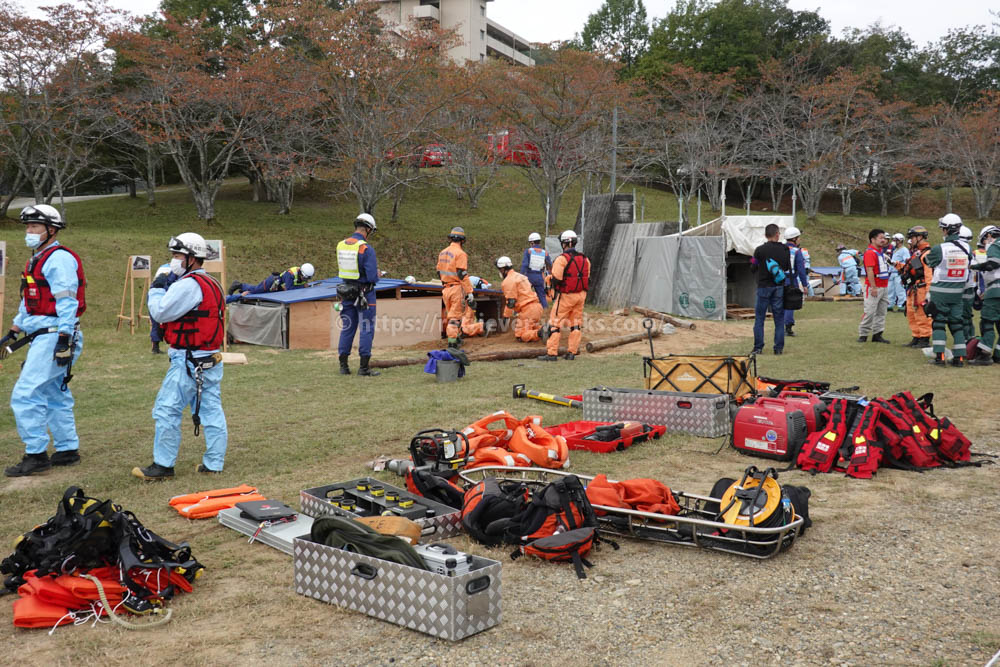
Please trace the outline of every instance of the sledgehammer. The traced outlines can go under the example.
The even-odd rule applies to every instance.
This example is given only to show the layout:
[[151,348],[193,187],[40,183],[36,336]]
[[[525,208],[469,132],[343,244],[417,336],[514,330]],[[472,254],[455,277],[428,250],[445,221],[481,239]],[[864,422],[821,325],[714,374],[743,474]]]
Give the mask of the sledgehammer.
[[526,389],[524,384],[518,384],[513,386],[513,398],[529,398],[562,406],[582,409],[583,405],[581,401],[568,398]]

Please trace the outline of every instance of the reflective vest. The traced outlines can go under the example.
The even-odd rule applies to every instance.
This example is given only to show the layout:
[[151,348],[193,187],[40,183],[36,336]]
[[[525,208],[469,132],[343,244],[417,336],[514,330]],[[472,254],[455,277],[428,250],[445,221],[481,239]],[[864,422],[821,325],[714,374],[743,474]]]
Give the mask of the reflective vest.
[[904,268],[904,275],[908,281],[913,283],[919,288],[926,286],[925,278],[926,272],[926,267],[923,260],[926,255],[930,250],[930,246],[924,246],[913,251]]
[[[338,276],[344,280],[360,280],[360,274],[359,257],[362,247],[368,244],[366,241],[350,237],[341,241],[337,246]],[[294,267],[297,277],[298,271],[298,267]]]
[[970,258],[970,254],[964,241],[947,241],[941,245],[942,255],[942,261],[934,269],[932,281],[936,283],[952,283],[958,285],[963,285],[968,281]]
[[589,288],[589,276],[586,272],[589,262],[586,256],[571,249],[565,252],[568,258],[563,273],[563,277],[556,286],[557,291],[563,293],[574,293],[587,291]]
[[201,304],[175,321],[163,323],[164,338],[173,348],[192,350],[213,350],[221,347],[223,340],[224,295],[221,286],[210,276],[204,273],[191,273],[181,279],[194,279],[198,284],[202,293]]
[[77,318],[86,311],[85,289],[86,282],[81,259],[75,252],[63,245],[52,245],[32,257],[27,261],[21,282],[21,295],[24,300],[26,310],[29,315],[56,316],[56,300],[53,296],[49,285],[42,272],[43,266],[55,250],[63,250],[70,253],[77,262],[77,275],[78,285],[76,295],[78,306],[76,313]]
[[289,273],[293,279],[293,287],[297,287],[305,285],[307,281],[305,280],[300,280],[300,276],[299,271],[300,267],[296,266],[291,267],[281,274],[276,275],[274,280],[273,280],[269,291],[273,292],[282,291],[285,289],[282,277],[285,273]]
[[[1000,289],[1000,266],[999,268],[988,271],[981,271],[985,284],[985,291]],[[1000,263],[1000,241],[993,241],[986,251],[986,259],[991,259]],[[995,295],[989,294],[990,298]]]
[[889,266],[885,256],[884,252],[869,246],[869,249],[874,251],[877,257],[878,264],[878,268],[875,275],[877,279],[883,280],[887,280],[889,276]]
[[803,247],[799,247],[799,251],[802,253],[805,267],[807,271],[811,268],[811,258],[808,249]]
[[547,252],[544,248],[536,247],[530,247],[528,250],[529,257],[528,266],[529,271],[539,272],[543,270],[546,264],[545,260],[547,256]]

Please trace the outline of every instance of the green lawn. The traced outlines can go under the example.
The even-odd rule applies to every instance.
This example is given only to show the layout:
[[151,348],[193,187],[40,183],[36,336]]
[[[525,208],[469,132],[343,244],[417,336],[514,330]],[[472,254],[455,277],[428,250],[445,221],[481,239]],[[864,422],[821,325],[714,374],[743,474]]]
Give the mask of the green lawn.
[[[73,382],[83,463],[33,478],[0,479],[1,546],[51,515],[65,487],[75,483],[97,498],[111,497],[169,540],[189,540],[208,571],[193,596],[176,602],[179,631],[156,631],[157,650],[181,660],[204,662],[212,650],[219,661],[243,645],[233,604],[259,603],[285,626],[296,623],[303,601],[288,590],[291,567],[286,557],[261,547],[248,547],[243,539],[212,521],[188,522],[166,506],[172,495],[248,482],[266,494],[297,506],[299,489],[365,475],[364,462],[380,454],[403,456],[410,437],[422,428],[463,426],[500,408],[518,415],[541,414],[547,424],[575,419],[572,410],[511,398],[511,385],[522,382],[540,390],[570,393],[597,385],[640,386],[643,366],[638,355],[582,356],[573,363],[502,362],[472,364],[467,380],[441,386],[417,367],[387,369],[380,378],[341,377],[330,354],[237,346],[251,359],[249,365],[226,367],[222,398],[230,428],[225,474],[207,478],[194,473],[204,448],[186,417],[176,479],[147,485],[129,476],[131,467],[150,463],[154,427],[150,412],[167,364],[165,357],[150,356],[145,328],[135,335],[114,331],[127,255],[152,253],[155,263],[164,260],[168,236],[192,229],[227,242],[231,276],[255,281],[271,270],[307,260],[317,265],[320,277],[334,274],[334,243],[345,235],[356,208],[353,200],[326,200],[306,192],[289,216],[275,217],[272,204],[250,204],[246,187],[230,187],[219,202],[219,221],[209,228],[198,222],[184,192],[162,194],[155,209],[147,209],[142,200],[110,199],[72,205],[65,240],[86,260],[90,309],[82,320],[86,345]],[[760,373],[776,377],[825,379],[837,386],[859,385],[865,393],[936,391],[936,405],[979,442],[994,433],[995,410],[980,410],[981,388],[997,382],[997,369],[928,369],[919,354],[901,347],[854,343],[861,304],[808,303],[783,357],[761,356]],[[404,205],[399,223],[389,223],[383,213],[375,243],[383,268],[395,276],[430,277],[434,258],[450,225],[463,223],[469,234],[472,271],[491,276],[489,262],[497,253],[519,254],[523,240],[542,220],[535,195],[510,182],[487,194],[479,211],[469,211],[438,190],[415,193]],[[730,450],[714,455],[721,442],[673,435],[614,456],[572,453],[575,471],[688,480],[697,492],[706,492],[717,476],[737,474],[750,461]],[[62,630],[32,645],[25,659],[30,663],[103,660],[134,652],[134,633]],[[802,227],[818,264],[833,258],[824,248],[841,236],[857,234],[879,219],[823,217]],[[27,254],[18,223],[0,223],[10,254],[6,319],[16,304],[16,275]],[[0,411],[1,464],[19,461],[23,450],[9,408]],[[29,635],[12,630],[10,603],[0,604],[0,636],[23,647]],[[14,356],[0,365],[0,395],[9,396],[22,357]],[[903,314],[890,314],[886,335],[897,344],[910,339]],[[672,198],[660,192],[647,192],[647,219],[653,200],[667,218]],[[743,339],[709,351],[745,354],[752,341]],[[568,196],[559,221],[570,227],[578,194]],[[205,638],[191,640],[201,627],[218,623],[209,647]],[[324,622],[326,607],[308,607],[309,622]],[[659,354],[671,351],[669,335],[656,342]],[[845,528],[834,523],[820,529],[832,535]],[[299,657],[308,663],[331,654],[307,654]],[[893,219],[893,229],[906,227],[911,221]],[[287,638],[274,640],[290,651]]]

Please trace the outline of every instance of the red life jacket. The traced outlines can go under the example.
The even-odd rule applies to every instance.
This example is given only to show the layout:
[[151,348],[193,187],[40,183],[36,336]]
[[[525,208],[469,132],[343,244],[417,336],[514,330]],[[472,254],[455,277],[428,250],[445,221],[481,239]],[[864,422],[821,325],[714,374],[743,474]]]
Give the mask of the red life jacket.
[[199,350],[212,350],[221,347],[223,340],[223,316],[224,300],[222,288],[213,278],[204,273],[191,273],[184,277],[195,279],[202,291],[202,299],[198,308],[193,309],[177,320],[163,324],[164,338],[171,346],[178,349]]
[[21,295],[24,300],[26,311],[31,315],[56,316],[56,301],[53,297],[49,284],[42,272],[43,265],[55,250],[64,250],[70,253],[77,263],[77,274],[78,284],[76,296],[78,303],[76,314],[77,318],[84,313],[86,309],[85,289],[86,283],[81,259],[75,252],[63,245],[52,245],[28,260],[21,281]]
[[564,293],[575,293],[589,290],[589,276],[585,271],[589,262],[586,256],[572,249],[565,251],[569,258],[563,272],[563,279],[559,281],[556,287],[557,291]]
[[877,471],[881,462],[883,454],[882,444],[877,441],[876,425],[881,410],[877,405],[869,404],[866,408],[859,423],[856,427],[851,439],[853,450],[846,474],[854,478],[870,479]]
[[830,404],[828,422],[824,428],[810,434],[797,459],[797,464],[802,470],[820,472],[829,472],[837,461],[840,448],[846,438],[848,425],[846,419],[847,403],[846,399],[834,399]]
[[881,409],[881,418],[888,428],[894,431],[900,438],[899,446],[903,450],[901,459],[919,468],[938,467],[940,463],[934,446],[928,439],[922,427],[914,421],[912,417],[898,409],[897,405],[879,397],[874,401]]

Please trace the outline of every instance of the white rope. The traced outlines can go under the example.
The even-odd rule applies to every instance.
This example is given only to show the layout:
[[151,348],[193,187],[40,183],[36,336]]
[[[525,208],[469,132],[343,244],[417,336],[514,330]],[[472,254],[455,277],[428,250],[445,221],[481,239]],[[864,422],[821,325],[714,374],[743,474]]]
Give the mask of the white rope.
[[1000,651],[998,651],[988,663],[985,667],[993,667],[1000,662]]
[[111,621],[127,629],[134,630],[140,630],[152,628],[169,622],[172,616],[172,609],[167,609],[163,612],[159,610],[155,610],[151,613],[158,614],[163,613],[163,617],[152,621],[140,624],[131,623],[124,620],[118,616],[108,602],[103,585],[98,578],[88,574],[82,574],[81,577],[89,580],[95,583],[101,602],[105,610],[110,610],[109,616]]

